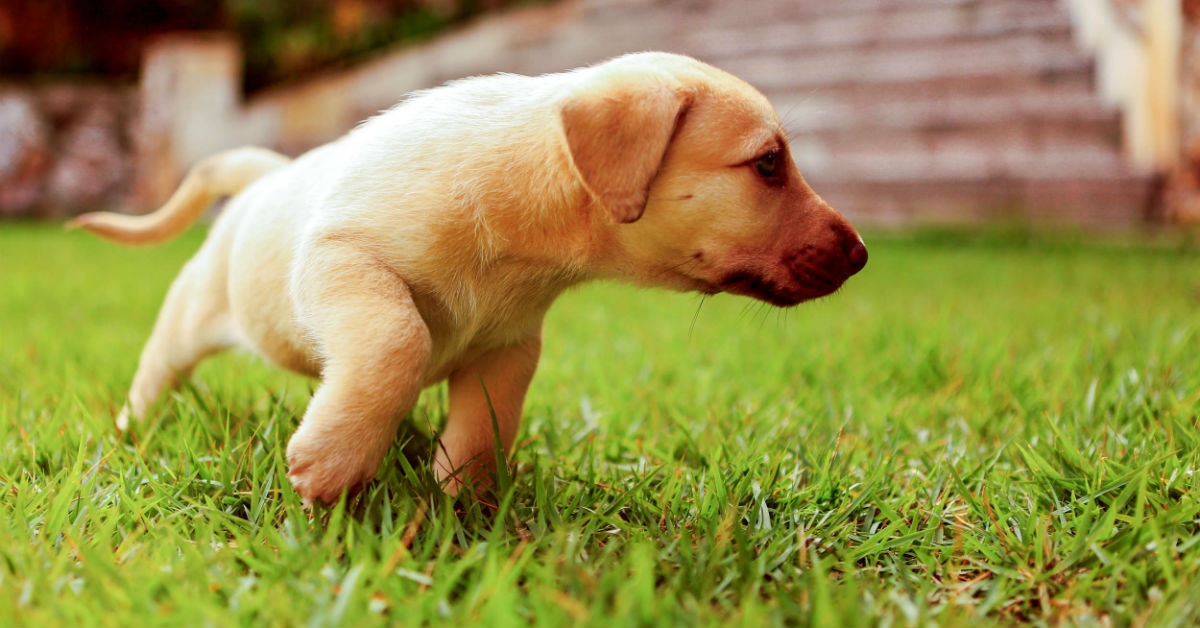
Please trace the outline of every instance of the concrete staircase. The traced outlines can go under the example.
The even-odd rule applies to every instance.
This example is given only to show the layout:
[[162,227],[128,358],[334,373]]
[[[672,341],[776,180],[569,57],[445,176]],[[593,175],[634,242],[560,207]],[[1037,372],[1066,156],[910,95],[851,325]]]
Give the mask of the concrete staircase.
[[249,142],[296,152],[335,138],[361,119],[395,103],[404,93],[463,76],[501,71],[531,74],[559,71],[639,50],[666,50],[689,54],[731,71],[763,90],[774,101],[789,130],[795,157],[814,189],[857,222],[896,223],[923,219],[959,221],[983,218],[1024,217],[1043,222],[1128,225],[1145,219],[1156,191],[1151,173],[1135,169],[1123,154],[1120,113],[1104,105],[1095,87],[1093,62],[1076,46],[1065,0],[563,0],[484,19],[421,45],[389,51],[353,69],[270,90],[243,103],[237,95],[236,50],[232,42],[175,42],[148,52],[143,80],[144,110],[161,114],[146,119],[171,121],[169,126],[142,129],[140,136],[162,151],[143,154],[140,181],[168,183],[143,186],[147,206],[160,201],[179,178],[179,169],[216,150]]
[[942,220],[1019,216],[1050,222],[1127,223],[1141,220],[1151,204],[1151,174],[1134,170],[1122,155],[1119,113],[1103,104],[1094,87],[1092,62],[1076,47],[1067,10],[1058,0],[778,0],[702,1],[592,0],[577,14],[518,43],[514,55],[526,70],[547,71],[631,50],[667,49],[690,54],[735,73],[771,97],[788,127],[796,160],[815,189],[851,217],[881,222],[902,222],[914,217]]

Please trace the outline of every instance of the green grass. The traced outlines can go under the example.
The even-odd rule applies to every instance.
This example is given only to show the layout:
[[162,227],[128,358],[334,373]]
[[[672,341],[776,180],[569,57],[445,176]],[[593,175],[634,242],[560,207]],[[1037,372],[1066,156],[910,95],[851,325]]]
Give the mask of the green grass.
[[132,437],[121,438],[111,425],[167,284],[203,236],[198,231],[162,248],[130,250],[48,226],[2,225],[0,240],[0,625],[405,625],[556,626],[773,625],[1194,625],[1200,622],[1200,256],[1194,248],[1030,235],[880,237],[871,240],[871,263],[839,295],[782,312],[733,297],[700,298],[610,285],[585,286],[561,299],[548,318],[544,359],[528,399],[511,485],[490,507],[437,494],[429,469],[430,438],[444,419],[444,390],[428,390],[371,487],[359,498],[309,516],[287,484],[283,450],[315,384],[234,353],[213,360]]

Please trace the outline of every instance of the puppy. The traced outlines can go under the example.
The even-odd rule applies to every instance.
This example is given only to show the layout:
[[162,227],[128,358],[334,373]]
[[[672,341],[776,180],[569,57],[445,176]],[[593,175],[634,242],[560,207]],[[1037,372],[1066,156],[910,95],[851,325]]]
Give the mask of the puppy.
[[499,75],[466,79],[412,95],[338,140],[291,160],[266,150],[248,147],[216,155],[197,165],[162,209],[141,218],[94,212],[71,222],[115,241],[137,245],[165,240],[183,231],[216,197],[233,196],[203,245],[172,285],[139,363],[118,427],[143,418],[153,401],[202,359],[232,345],[248,346],[273,363],[322,380],[287,448],[290,480],[303,499],[329,502],[371,480],[399,425],[425,387],[448,379],[449,413],[435,461],[435,472],[447,493],[457,494],[464,482],[486,482],[494,471],[493,412],[502,449],[508,453],[518,430],[524,397],[539,360],[543,316],[560,292],[585,280],[609,278],[682,291],[739,293],[781,307],[830,294],[867,263],[867,250],[854,229],[807,186],[790,157],[784,129],[768,100],[748,84],[712,66],[675,54],[641,52],[570,72],[534,77]]

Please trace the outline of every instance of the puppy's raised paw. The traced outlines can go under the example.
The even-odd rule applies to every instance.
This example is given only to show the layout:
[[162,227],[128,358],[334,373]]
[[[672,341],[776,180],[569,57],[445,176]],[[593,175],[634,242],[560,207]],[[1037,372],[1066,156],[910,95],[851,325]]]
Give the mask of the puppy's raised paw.
[[301,430],[288,442],[287,457],[289,466],[288,479],[308,507],[317,502],[332,504],[344,493],[354,495],[373,479],[379,463],[378,457],[365,452],[361,443],[347,442],[343,439],[310,437],[310,433]]

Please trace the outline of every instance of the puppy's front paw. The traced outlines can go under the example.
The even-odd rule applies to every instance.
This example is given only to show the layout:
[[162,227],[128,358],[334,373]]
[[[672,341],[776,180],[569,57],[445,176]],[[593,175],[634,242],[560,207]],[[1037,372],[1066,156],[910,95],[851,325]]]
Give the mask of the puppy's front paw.
[[302,429],[293,436],[288,445],[287,458],[289,465],[288,478],[307,506],[316,501],[332,504],[344,493],[355,494],[373,478],[380,462],[380,456],[375,454],[369,445],[326,435],[318,438]]

